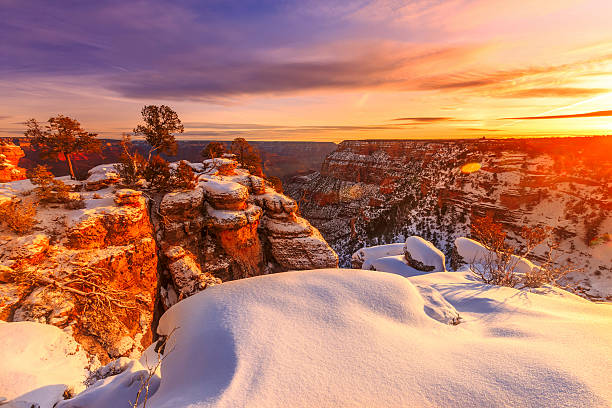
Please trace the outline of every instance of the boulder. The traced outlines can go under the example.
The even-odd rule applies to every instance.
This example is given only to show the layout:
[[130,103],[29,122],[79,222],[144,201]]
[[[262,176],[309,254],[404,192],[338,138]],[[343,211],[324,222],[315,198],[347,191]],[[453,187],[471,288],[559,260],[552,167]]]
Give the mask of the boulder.
[[433,271],[446,271],[445,264],[445,255],[430,242],[418,236],[412,236],[407,238],[404,247],[404,254],[407,261],[408,265],[420,271],[432,272]]
[[235,182],[219,179],[210,179],[201,184],[207,201],[216,209],[233,210],[240,210],[246,208],[246,201],[249,195],[248,190],[245,186]]
[[115,192],[115,196],[114,201],[118,206],[128,205],[129,206],[140,206],[142,203],[142,195],[143,197],[142,191],[139,191],[131,189],[120,189]]
[[89,191],[94,191],[102,189],[119,182],[121,178],[116,168],[116,164],[104,164],[96,166],[88,171],[88,177],[85,183],[85,188]]

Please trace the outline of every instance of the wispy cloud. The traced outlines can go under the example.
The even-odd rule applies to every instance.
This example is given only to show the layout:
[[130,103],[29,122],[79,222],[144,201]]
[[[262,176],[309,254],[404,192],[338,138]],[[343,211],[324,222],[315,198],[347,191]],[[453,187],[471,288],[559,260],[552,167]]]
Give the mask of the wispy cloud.
[[450,117],[403,117],[401,118],[396,118],[391,120],[394,121],[405,121],[419,123],[435,123],[440,122],[453,121],[457,119]]
[[600,88],[590,88],[568,87],[548,87],[546,88],[536,88],[524,89],[506,92],[499,95],[500,97],[517,98],[537,98],[541,97],[556,98],[560,98],[569,97],[573,98],[578,97],[588,97],[609,92],[611,93],[612,89]]
[[521,120],[544,119],[554,119],[577,118],[605,117],[612,117],[612,110],[606,110],[604,111],[600,111],[572,114],[559,115],[539,116],[516,117],[512,118],[502,118],[508,120]]

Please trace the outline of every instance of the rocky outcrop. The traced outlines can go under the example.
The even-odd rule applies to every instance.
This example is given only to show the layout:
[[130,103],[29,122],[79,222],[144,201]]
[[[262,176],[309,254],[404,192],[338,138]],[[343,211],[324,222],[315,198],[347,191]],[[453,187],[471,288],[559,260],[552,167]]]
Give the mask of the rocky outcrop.
[[18,166],[19,160],[25,155],[22,149],[18,146],[11,144],[0,144],[0,183],[8,182],[25,179],[26,177],[26,170]]
[[198,186],[193,191],[182,191],[165,194],[159,201],[158,238],[163,247],[165,284],[161,286],[165,296],[164,305],[169,305],[208,286],[222,282],[280,271],[334,267],[338,262],[337,256],[314,227],[296,214],[298,208],[295,200],[278,193],[262,178],[250,174],[245,170],[237,167],[237,163],[228,157],[204,161],[202,166],[192,165],[199,176]]
[[39,232],[19,237],[6,233],[0,238],[0,319],[11,321],[32,321],[55,325],[72,334],[86,351],[104,361],[121,356],[136,355],[151,342],[151,327],[157,290],[157,255],[152,226],[149,220],[147,202],[140,192],[132,190],[117,190],[104,189],[93,193],[83,193],[86,209],[68,210],[63,208],[39,207]]
[[[575,138],[503,140],[405,140],[401,141],[379,140],[345,141],[325,159],[320,172],[298,177],[285,184],[286,194],[299,200],[301,213],[318,229],[340,256],[340,266],[350,266],[350,256],[360,248],[403,241],[410,235],[419,235],[434,243],[450,260],[455,238],[469,235],[472,217],[490,214],[509,232],[510,243],[519,243],[518,233],[524,225],[546,225],[553,228],[555,237],[561,241],[562,260],[569,260],[588,271],[587,275],[577,276],[583,286],[592,288],[591,294],[611,295],[612,257],[609,232],[612,228],[612,157],[608,154],[612,147],[612,138]],[[534,261],[542,260],[544,253],[536,251]]]
[[[98,166],[90,171],[90,177],[82,182],[70,181],[73,194],[83,197],[82,209],[67,209],[58,202],[38,206],[38,224],[30,235],[18,236],[9,231],[0,231],[0,319],[11,321],[31,321],[55,325],[70,333],[85,350],[105,362],[113,358],[138,354],[151,342],[155,316],[182,299],[213,285],[232,280],[287,270],[337,267],[338,258],[316,229],[297,214],[298,207],[294,200],[276,192],[265,180],[237,167],[237,163],[229,157],[193,165],[199,178],[196,189],[166,193],[144,192],[117,186],[120,181],[113,165]],[[7,201],[36,199],[31,193],[33,186],[27,181],[0,185],[0,197]]]

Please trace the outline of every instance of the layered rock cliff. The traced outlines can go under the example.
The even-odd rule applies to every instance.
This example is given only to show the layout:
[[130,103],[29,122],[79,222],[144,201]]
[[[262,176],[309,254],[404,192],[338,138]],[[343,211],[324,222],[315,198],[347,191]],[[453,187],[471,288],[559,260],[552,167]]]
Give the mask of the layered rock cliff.
[[[68,207],[59,203],[37,203],[36,224],[29,233],[22,235],[0,226],[0,321],[33,321],[55,325],[70,333],[89,354],[104,362],[117,357],[138,355],[152,340],[152,333],[160,314],[174,303],[211,285],[246,277],[290,270],[336,267],[339,259],[316,229],[297,215],[297,205],[294,200],[276,192],[264,179],[250,175],[230,159],[217,159],[192,165],[200,179],[194,190],[159,193],[121,188],[121,181],[113,165],[100,165],[90,170],[88,179],[82,182],[59,178],[73,189],[70,195],[78,205]],[[0,207],[15,202],[36,202],[35,187],[27,180],[0,184]]]
[[297,203],[292,199],[275,191],[265,180],[237,167],[237,163],[230,159],[206,160],[202,165],[192,165],[199,176],[198,186],[192,191],[167,193],[159,200],[154,215],[157,227],[157,238],[163,253],[163,265],[162,293],[165,307],[212,284],[264,274],[292,270],[326,268],[338,264],[338,257],[315,228],[297,214]]
[[[302,215],[315,225],[339,255],[341,266],[350,266],[350,254],[362,247],[403,241],[409,235],[420,235],[433,242],[450,257],[455,237],[469,234],[470,219],[490,213],[510,231],[510,238],[517,241],[517,234],[524,225],[544,225],[552,227],[561,245],[562,261],[571,260],[586,270],[586,275],[574,276],[593,296],[612,296],[612,244],[609,239],[612,228],[612,156],[612,139],[600,138],[502,140],[416,141],[344,141],[323,163],[320,172],[295,178],[285,186],[286,192],[299,202]],[[536,252],[536,260],[544,254]]]
[[19,160],[26,155],[20,147],[12,144],[4,144],[0,143],[0,183],[1,183],[24,179],[26,178],[26,170],[18,166]]

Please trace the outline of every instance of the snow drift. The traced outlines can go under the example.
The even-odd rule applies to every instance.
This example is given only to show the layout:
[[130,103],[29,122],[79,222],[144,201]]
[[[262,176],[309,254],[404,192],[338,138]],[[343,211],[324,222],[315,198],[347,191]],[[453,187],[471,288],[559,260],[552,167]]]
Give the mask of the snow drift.
[[31,322],[21,322],[7,323],[0,320],[0,361],[1,365],[0,374],[0,406],[5,407],[3,402],[11,401],[6,407],[29,407],[51,408],[55,403],[63,398],[64,391],[68,388],[73,392],[80,392],[84,387],[83,383],[86,377],[89,364],[87,355],[70,336],[55,326]]
[[[438,272],[407,278],[388,273],[357,270],[328,269],[261,276],[217,285],[178,303],[163,315],[158,330],[163,336],[172,333],[165,347],[159,386],[146,407],[214,407],[437,406],[444,407],[503,406],[598,407],[611,405],[612,393],[608,381],[612,373],[612,305],[593,303],[560,290],[550,288],[532,292],[478,283],[468,272]],[[132,386],[138,374],[132,370],[111,388],[112,379],[82,395],[62,403],[61,407],[129,407],[124,390]],[[461,314],[462,323],[447,321],[454,313]]]

